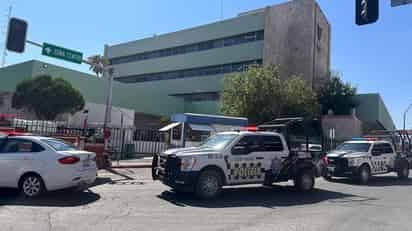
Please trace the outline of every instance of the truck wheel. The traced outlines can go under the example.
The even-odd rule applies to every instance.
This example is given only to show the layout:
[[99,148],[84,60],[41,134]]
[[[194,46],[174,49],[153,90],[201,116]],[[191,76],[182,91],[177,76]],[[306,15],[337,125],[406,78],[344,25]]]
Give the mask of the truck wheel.
[[398,169],[397,174],[399,179],[407,179],[409,176],[409,167],[407,163],[403,163],[405,164],[402,164],[400,168]]
[[327,181],[332,181],[332,179],[333,181],[332,176],[325,174],[327,175],[323,175],[323,179]]
[[362,165],[359,170],[358,177],[360,183],[362,184],[366,184],[368,183],[371,176],[371,172],[369,166],[366,165]]
[[220,175],[217,171],[213,170],[206,170],[201,172],[198,178],[195,191],[196,196],[197,196],[202,199],[209,199],[217,197],[221,192],[222,188],[222,179]]
[[294,180],[295,189],[296,188],[300,191],[309,191],[313,190],[315,182],[315,178],[314,174],[312,170],[306,169],[308,170],[303,170],[297,174],[299,175]]

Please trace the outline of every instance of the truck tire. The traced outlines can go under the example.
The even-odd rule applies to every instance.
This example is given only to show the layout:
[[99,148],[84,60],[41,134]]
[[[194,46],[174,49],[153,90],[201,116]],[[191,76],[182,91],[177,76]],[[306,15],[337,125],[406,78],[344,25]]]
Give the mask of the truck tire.
[[367,184],[369,182],[371,175],[370,167],[367,165],[362,165],[359,169],[357,177],[359,181],[359,183],[363,184]]
[[332,176],[331,176],[327,174],[322,176],[324,180],[328,181],[332,181],[333,180]]
[[295,187],[297,190],[305,192],[305,191],[309,191],[313,190],[315,182],[315,178],[313,170],[309,169],[304,169],[300,171],[299,172],[295,179],[294,178],[294,183]]
[[211,169],[207,169],[203,171],[202,171],[199,176],[196,183],[195,192],[196,196],[202,199],[211,199],[216,197],[219,196],[222,190],[222,180],[223,182],[221,175],[215,170]]
[[158,155],[155,154],[153,157],[152,162],[152,170],[151,168],[152,175],[152,179],[154,180],[158,180],[158,176],[157,174],[156,167],[159,167],[157,166],[158,164]]
[[404,179],[408,179],[409,175],[409,164],[405,162],[406,163],[400,164],[402,165],[398,168],[397,172],[398,178],[404,180]]

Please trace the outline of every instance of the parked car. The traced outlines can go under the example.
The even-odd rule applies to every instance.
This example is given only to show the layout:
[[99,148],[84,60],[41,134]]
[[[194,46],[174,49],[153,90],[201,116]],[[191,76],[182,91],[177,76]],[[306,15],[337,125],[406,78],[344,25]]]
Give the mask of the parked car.
[[28,197],[36,197],[47,191],[52,191],[67,188],[76,187],[80,189],[84,189],[94,182],[97,176],[96,157],[95,153],[79,150],[69,144],[57,139],[37,136],[15,136],[11,137],[7,136],[5,137],[0,137],[0,187],[20,189],[23,194]]
[[391,142],[372,138],[356,138],[352,140],[344,142],[334,150],[327,154],[326,160],[327,168],[327,174],[324,178],[329,179],[335,176],[340,177],[351,177],[360,181],[360,183],[366,184],[373,175],[385,174],[391,172],[397,173],[399,179],[407,179],[409,175],[409,167],[408,159],[400,153],[396,152]]
[[219,195],[223,186],[228,185],[253,184],[257,183],[268,185],[278,182],[293,180],[296,188],[302,191],[309,191],[314,188],[315,180],[316,168],[312,161],[309,153],[295,153],[290,151],[283,135],[278,133],[270,132],[223,132],[209,138],[200,147],[172,149],[158,155],[155,155],[153,159],[152,172],[154,180],[159,180],[178,191],[189,191],[194,192],[198,197],[207,199],[215,197]]

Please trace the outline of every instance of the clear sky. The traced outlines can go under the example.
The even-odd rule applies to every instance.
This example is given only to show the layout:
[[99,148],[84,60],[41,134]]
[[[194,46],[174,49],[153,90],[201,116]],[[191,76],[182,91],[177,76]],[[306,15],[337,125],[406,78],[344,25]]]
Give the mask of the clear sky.
[[[65,1],[47,0],[0,0],[0,26],[4,30],[6,20],[5,16],[9,3],[13,5],[13,16],[26,19],[29,23],[29,29],[28,38],[38,42],[48,42],[81,51],[87,56],[102,53],[104,44],[114,44],[178,30],[217,21],[221,18],[221,0],[120,0],[116,1],[76,0]],[[402,127],[402,115],[408,104],[412,102],[412,78],[411,74],[412,66],[412,5],[403,6],[394,8],[390,7],[390,0],[380,0],[380,20],[375,24],[360,27],[355,25],[354,18],[355,0],[317,0],[332,26],[332,44],[331,53],[332,69],[341,72],[344,80],[348,81],[357,86],[360,93],[380,93],[384,100],[397,126]],[[233,17],[242,12],[286,1],[287,0],[223,0],[223,18]],[[13,64],[32,59],[36,59],[82,71],[88,71],[88,67],[84,65],[77,65],[45,57],[40,55],[41,49],[29,46],[24,54],[10,54],[7,58],[7,64]],[[412,127],[412,110],[410,111],[407,127]]]

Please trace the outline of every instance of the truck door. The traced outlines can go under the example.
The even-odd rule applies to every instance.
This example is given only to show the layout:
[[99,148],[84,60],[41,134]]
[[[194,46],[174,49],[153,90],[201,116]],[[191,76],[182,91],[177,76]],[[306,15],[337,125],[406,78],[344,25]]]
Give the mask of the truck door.
[[371,170],[372,174],[376,174],[383,173],[387,172],[388,170],[385,159],[386,157],[384,154],[385,150],[384,149],[384,144],[382,143],[376,143],[378,144],[374,144],[374,145],[371,152],[371,162],[372,168]]
[[287,158],[289,154],[289,153],[287,149],[285,149],[286,145],[285,141],[280,138],[282,137],[275,135],[266,135],[262,137],[263,141],[263,146],[265,153],[265,160],[263,165],[265,170],[267,171],[271,171],[274,176],[276,176],[279,172],[286,157]]
[[262,136],[256,135],[245,135],[232,147],[231,152],[228,158],[228,178],[229,184],[257,183],[263,182],[265,175],[265,155],[266,153],[263,146],[263,141]]
[[389,143],[384,143],[382,144],[383,148],[382,155],[384,163],[385,161],[386,171],[388,172],[389,170],[394,168],[395,166],[396,153],[394,151],[392,147]]

